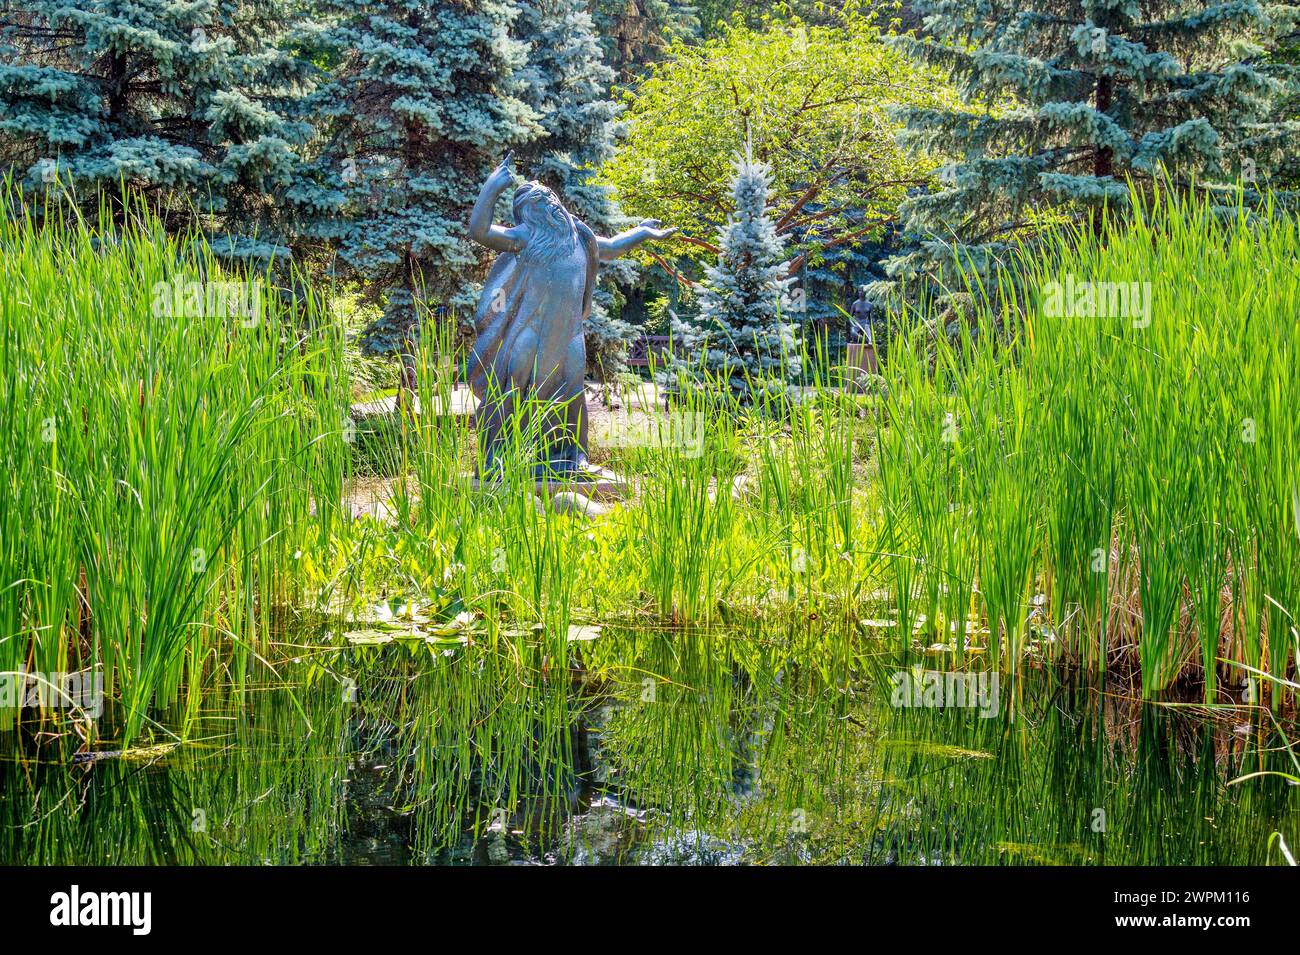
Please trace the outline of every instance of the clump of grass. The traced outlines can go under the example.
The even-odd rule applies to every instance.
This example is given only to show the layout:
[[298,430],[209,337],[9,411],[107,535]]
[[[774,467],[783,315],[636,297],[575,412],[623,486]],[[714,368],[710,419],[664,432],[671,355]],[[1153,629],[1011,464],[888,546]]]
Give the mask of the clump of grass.
[[[188,690],[192,709],[205,678],[217,673],[236,686],[268,635],[272,608],[295,599],[295,556],[336,513],[343,479],[347,396],[341,372],[341,341],[320,318],[320,302],[309,297],[290,311],[264,276],[227,273],[204,247],[165,234],[158,222],[141,211],[124,219],[37,226],[29,214],[0,218],[0,440],[6,476],[0,487],[0,671],[103,669],[105,689],[125,707],[124,737],[138,735],[152,705],[170,705]],[[16,711],[8,710],[1,725],[12,727]]]
[[[0,487],[2,668],[53,672],[100,666],[138,734],[151,707],[183,701],[195,712],[205,679],[240,684],[250,659],[268,643],[273,606],[308,603],[331,613],[394,597],[470,614],[512,666],[564,668],[569,624],[627,618],[692,626],[835,616],[849,653],[854,620],[886,588],[896,649],[950,651],[957,666],[981,655],[1011,671],[1030,650],[1098,670],[1126,661],[1153,695],[1184,675],[1202,675],[1207,700],[1221,677],[1285,676],[1295,653],[1294,609],[1300,600],[1300,419],[1296,415],[1300,243],[1294,220],[1280,213],[1224,224],[1202,207],[1170,198],[1105,236],[1068,235],[1018,263],[1030,292],[1026,318],[981,307],[951,340],[902,321],[877,396],[864,403],[838,391],[825,355],[802,355],[811,386],[744,400],[718,380],[670,390],[680,438],[616,450],[610,461],[633,481],[632,501],[598,521],[563,514],[534,497],[535,439],[521,415],[501,470],[486,477],[471,421],[449,415],[457,356],[449,327],[429,328],[418,356],[418,401],[401,407],[366,452],[396,476],[387,525],[337,519],[354,442],[342,334],[313,300],[292,316],[268,293],[254,322],[201,312],[178,321],[155,308],[158,285],[233,281],[206,252],[165,236],[148,218],[39,229],[19,216],[0,225],[0,334],[4,335],[0,419],[10,478]],[[1078,316],[1046,307],[1050,283],[1135,286],[1139,313]]]
[[[1017,264],[1027,296],[1024,316],[981,306],[955,337],[933,340],[920,325],[902,329],[885,370],[888,426],[881,434],[879,489],[889,522],[890,585],[901,608],[921,593],[929,615],[958,612],[965,603],[986,620],[1002,664],[1013,668],[1030,635],[1056,656],[1094,669],[1130,659],[1148,696],[1161,692],[1181,677],[1201,676],[1206,700],[1214,699],[1221,676],[1245,677],[1240,667],[1216,668],[1219,658],[1284,676],[1297,651],[1296,609],[1300,604],[1300,419],[1294,412],[1300,386],[1300,269],[1300,237],[1295,219],[1275,209],[1225,222],[1197,201],[1166,195],[1101,236],[1061,232],[1040,252],[1023,254]],[[941,606],[939,595],[956,587],[958,599]],[[994,299],[974,288],[976,302]]]

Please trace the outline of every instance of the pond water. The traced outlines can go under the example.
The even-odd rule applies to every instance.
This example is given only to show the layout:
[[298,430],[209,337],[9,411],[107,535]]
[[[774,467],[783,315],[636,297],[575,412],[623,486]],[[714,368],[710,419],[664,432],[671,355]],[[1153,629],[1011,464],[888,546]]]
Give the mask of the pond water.
[[1278,777],[1234,778],[1263,770],[1296,771],[1273,717],[1256,707],[1136,702],[1129,687],[1064,681],[1055,671],[1026,669],[1017,679],[967,683],[964,705],[933,705],[944,683],[925,680],[926,659],[890,662],[855,649],[826,664],[827,635],[763,637],[676,632],[629,632],[522,654],[480,647],[422,655],[389,646],[280,672],[281,679],[207,697],[179,744],[162,724],[124,754],[87,758],[73,736],[0,735],[0,862],[8,864],[748,864],[1255,864],[1282,861],[1271,833],[1300,844],[1300,790]]

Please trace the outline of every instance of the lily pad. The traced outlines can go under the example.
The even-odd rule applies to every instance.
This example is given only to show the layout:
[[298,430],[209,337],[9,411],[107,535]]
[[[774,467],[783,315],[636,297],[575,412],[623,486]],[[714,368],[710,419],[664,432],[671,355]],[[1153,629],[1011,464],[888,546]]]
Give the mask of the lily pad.
[[355,646],[372,646],[385,644],[393,642],[395,636],[390,632],[386,632],[376,629],[367,629],[346,633],[345,638],[347,642]]

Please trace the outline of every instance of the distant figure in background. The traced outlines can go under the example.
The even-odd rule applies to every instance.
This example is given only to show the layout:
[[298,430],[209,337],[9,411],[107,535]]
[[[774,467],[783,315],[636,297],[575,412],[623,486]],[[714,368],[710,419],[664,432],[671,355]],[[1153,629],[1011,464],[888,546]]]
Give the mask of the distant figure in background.
[[852,303],[849,315],[849,343],[847,349],[847,361],[850,366],[874,375],[878,373],[878,362],[874,338],[873,322],[877,306],[866,297],[865,287],[859,291],[859,297]]
[[866,298],[865,290],[860,290],[858,298],[851,304],[850,315],[849,342],[855,344],[874,345],[873,321],[877,306]]
[[514,180],[509,153],[485,182],[469,220],[469,237],[500,253],[485,281],[475,319],[476,339],[469,366],[470,384],[480,403],[478,425],[487,470],[499,466],[498,455],[505,442],[504,433],[521,399],[535,398],[553,404],[538,430],[548,449],[547,460],[536,464],[537,476],[582,472],[588,465],[587,413],[584,386],[586,360],[583,325],[590,312],[598,264],[621,256],[646,241],[666,238],[675,232],[652,219],[611,238],[601,237],[565,209],[556,194],[538,182],[527,182],[516,188],[512,204],[514,227],[492,224],[493,211],[501,194]]

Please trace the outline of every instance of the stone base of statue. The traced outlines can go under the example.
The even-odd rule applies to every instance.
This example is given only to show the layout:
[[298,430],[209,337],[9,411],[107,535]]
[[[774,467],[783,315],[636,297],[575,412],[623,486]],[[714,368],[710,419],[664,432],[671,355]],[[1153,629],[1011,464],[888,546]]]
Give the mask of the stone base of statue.
[[624,500],[629,492],[629,482],[606,468],[589,467],[540,478],[536,481],[535,493],[544,497],[551,497],[564,492],[574,492],[593,500],[606,502]]
[[866,372],[873,375],[878,374],[878,364],[876,350],[874,344],[866,343],[849,343],[846,350],[846,364],[851,368]]
[[[622,501],[628,496],[630,485],[626,480],[608,469],[589,466],[578,469],[539,476],[534,480],[533,493],[541,499],[551,499],[561,494],[578,495],[594,501],[605,502]],[[491,488],[496,483],[489,480],[481,481],[477,477],[472,479],[472,487],[476,490],[484,487]]]

